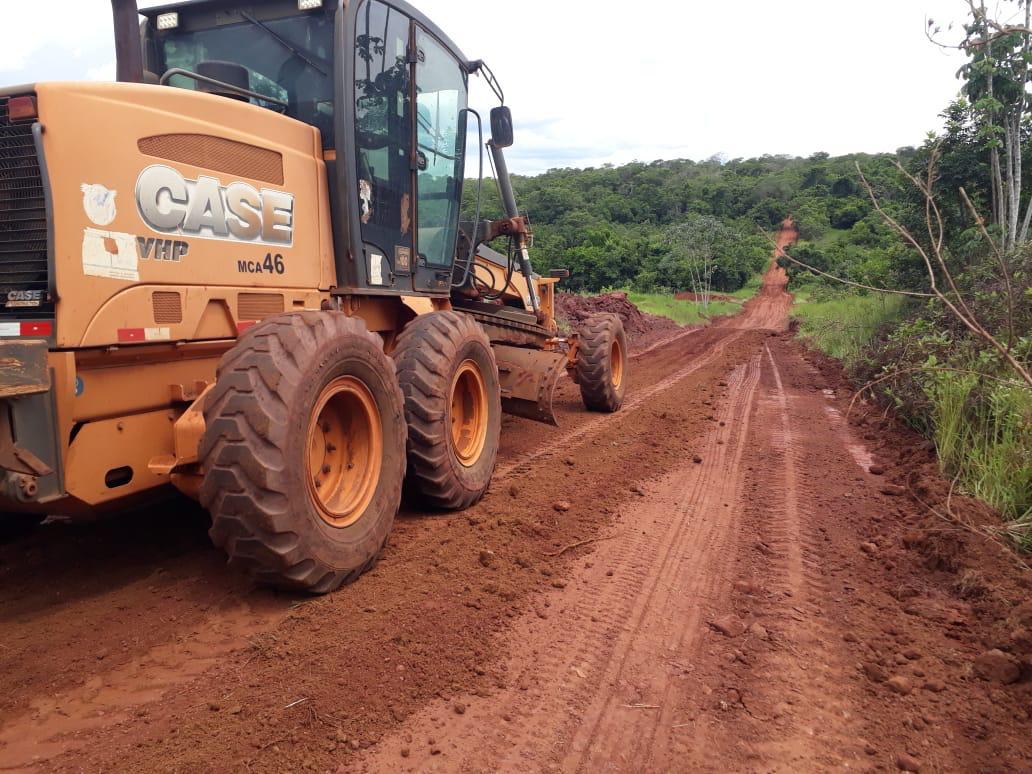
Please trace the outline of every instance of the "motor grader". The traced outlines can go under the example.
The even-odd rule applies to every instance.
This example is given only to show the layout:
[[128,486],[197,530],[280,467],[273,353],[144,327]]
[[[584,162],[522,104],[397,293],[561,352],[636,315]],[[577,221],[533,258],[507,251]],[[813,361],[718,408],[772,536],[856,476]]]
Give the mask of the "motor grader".
[[[601,314],[571,336],[560,336],[554,312],[555,277],[533,273],[529,222],[518,210],[503,155],[512,142],[512,117],[497,81],[483,62],[468,60],[439,27],[402,0],[194,0],[138,11],[135,0],[112,0],[119,83],[39,83],[0,89],[0,506],[0,523],[58,515],[79,518],[140,502],[171,484],[211,512],[211,538],[235,564],[262,582],[316,593],[330,591],[369,568],[386,542],[403,493],[436,509],[465,509],[485,494],[495,466],[503,410],[554,425],[551,393],[564,371],[577,382],[588,410],[617,411],[626,388],[627,348],[619,317]],[[468,139],[475,127],[480,171],[472,220],[460,216]],[[485,152],[494,169],[506,217],[490,221],[479,216]],[[472,77],[483,77],[501,103],[490,111],[490,140],[484,144],[481,116],[467,104]]]

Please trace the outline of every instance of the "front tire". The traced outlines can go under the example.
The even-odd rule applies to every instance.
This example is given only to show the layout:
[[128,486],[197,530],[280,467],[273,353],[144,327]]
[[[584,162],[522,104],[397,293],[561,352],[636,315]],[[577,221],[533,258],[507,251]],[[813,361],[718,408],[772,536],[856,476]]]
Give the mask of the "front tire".
[[204,406],[206,429],[199,449],[204,477],[199,500],[212,514],[211,540],[228,554],[230,562],[267,585],[322,594],[351,581],[373,565],[385,543],[399,506],[405,469],[405,428],[402,398],[392,361],[384,354],[380,338],[367,330],[362,320],[327,311],[285,314],[265,321],[248,330],[220,362],[216,383]]
[[462,510],[478,501],[487,490],[494,470],[498,450],[501,420],[500,387],[497,367],[489,339],[481,326],[470,316],[452,311],[440,311],[419,316],[407,325],[399,336],[394,356],[405,401],[405,413],[408,425],[408,489],[430,506],[444,510]]
[[622,405],[626,389],[627,364],[627,339],[620,316],[609,313],[598,313],[586,319],[580,332],[580,341],[576,369],[577,380],[584,404],[590,410],[605,412],[616,412]]

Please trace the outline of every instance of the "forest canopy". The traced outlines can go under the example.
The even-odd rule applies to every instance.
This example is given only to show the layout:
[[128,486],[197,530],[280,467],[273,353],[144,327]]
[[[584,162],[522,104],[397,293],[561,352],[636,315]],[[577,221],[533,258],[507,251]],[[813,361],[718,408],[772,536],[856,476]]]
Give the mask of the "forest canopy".
[[[898,154],[830,156],[820,152],[806,159],[772,155],[754,159],[657,161],[586,169],[554,169],[537,176],[513,176],[513,183],[521,209],[529,216],[534,232],[533,262],[538,271],[567,267],[572,276],[562,284],[569,290],[597,292],[609,288],[631,288],[646,292],[688,289],[690,254],[670,232],[689,224],[695,237],[718,246],[712,279],[713,291],[737,291],[768,262],[772,247],[767,236],[790,214],[796,221],[805,240],[819,243],[832,231],[837,238],[821,248],[828,254],[815,260],[825,266],[857,263],[850,247],[864,250],[860,277],[891,281],[893,260],[899,257],[897,241],[884,227],[858,183],[855,165],[859,161],[875,179],[893,179],[891,160],[914,156],[915,149],[905,149]],[[487,218],[503,216],[493,181],[484,180],[482,209]],[[471,214],[475,208],[476,180],[466,181],[464,211]]]

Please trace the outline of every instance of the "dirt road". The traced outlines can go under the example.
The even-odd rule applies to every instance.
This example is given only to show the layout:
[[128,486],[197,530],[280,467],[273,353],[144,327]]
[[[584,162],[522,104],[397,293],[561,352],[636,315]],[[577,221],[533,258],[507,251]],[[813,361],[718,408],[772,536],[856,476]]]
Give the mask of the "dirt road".
[[[803,350],[787,332],[789,299],[784,273],[773,267],[759,295],[723,323],[667,341],[636,356],[627,406],[615,417],[587,414],[571,384],[560,387],[560,429],[553,435],[524,420],[506,418],[498,473],[485,500],[465,513],[441,516],[404,511],[379,567],[352,586],[317,600],[252,589],[206,543],[204,516],[183,502],[89,526],[48,525],[32,537],[0,546],[0,768],[63,771],[556,771],[823,770],[1028,771],[1032,619],[1028,575],[998,546],[929,515],[946,495],[927,447],[864,407],[845,419],[849,393],[836,367]],[[954,496],[953,511],[984,519],[979,505]]]

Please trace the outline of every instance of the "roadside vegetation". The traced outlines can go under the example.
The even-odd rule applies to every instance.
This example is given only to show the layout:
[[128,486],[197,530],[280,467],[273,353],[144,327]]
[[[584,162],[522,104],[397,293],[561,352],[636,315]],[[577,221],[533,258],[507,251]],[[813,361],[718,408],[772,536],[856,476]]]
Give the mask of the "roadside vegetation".
[[799,333],[815,347],[842,361],[850,368],[859,365],[882,328],[900,317],[903,305],[901,298],[872,294],[863,295],[814,285],[795,291],[795,306],[793,312],[799,322]]
[[1030,146],[1028,89],[1032,56],[1029,1],[1011,3],[1025,24],[995,20],[980,4],[969,4],[966,24],[956,29],[930,22],[929,35],[937,44],[959,48],[970,58],[960,73],[962,96],[944,110],[945,131],[917,148],[900,151],[887,167],[882,161],[858,165],[850,184],[857,192],[848,210],[815,200],[797,215],[803,240],[789,251],[790,258],[783,261],[792,277],[801,332],[818,347],[844,360],[869,397],[889,405],[935,443],[942,470],[958,490],[977,496],[998,509],[1007,523],[1005,533],[1026,550],[1032,550],[1032,384],[1028,375],[1032,358],[1032,198],[1021,185]]

